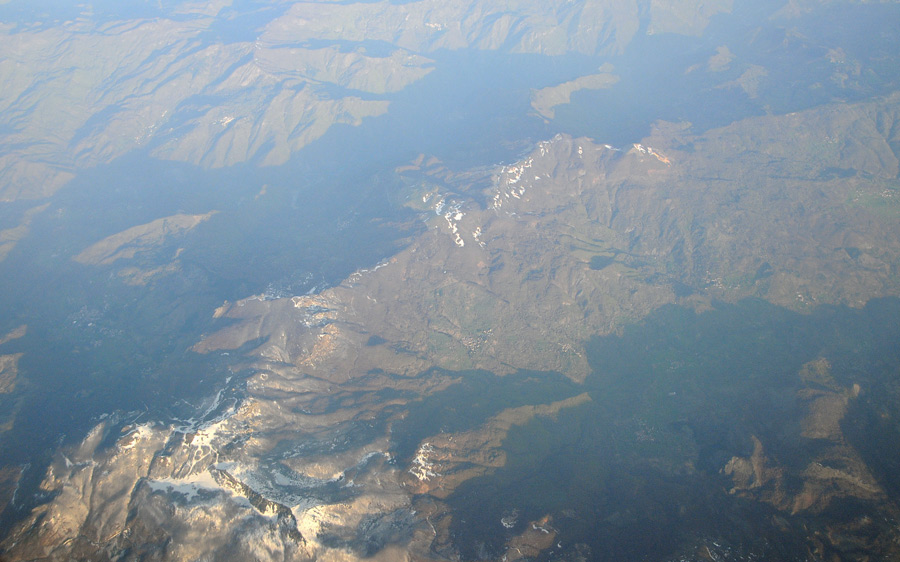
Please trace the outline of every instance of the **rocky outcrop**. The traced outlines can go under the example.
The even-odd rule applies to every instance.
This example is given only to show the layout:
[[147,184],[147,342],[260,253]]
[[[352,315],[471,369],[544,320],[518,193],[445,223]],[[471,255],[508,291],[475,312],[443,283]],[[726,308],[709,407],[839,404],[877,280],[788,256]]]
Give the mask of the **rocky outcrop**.
[[136,226],[122,232],[103,239],[84,250],[73,258],[77,262],[93,265],[109,265],[121,259],[131,259],[139,254],[155,247],[164,242],[168,236],[176,236],[193,228],[211,217],[215,212],[202,215],[178,215],[158,219],[147,224]]
[[48,207],[50,203],[44,203],[30,208],[22,214],[19,224],[15,226],[0,230],[0,261],[1,263],[21,239],[27,236],[30,230],[30,225],[34,217],[38,215]]
[[124,259],[128,265],[119,268],[117,274],[127,283],[135,285],[145,285],[152,278],[160,275],[173,273],[179,269],[178,257],[182,249],[176,250],[173,256],[160,259],[158,255],[164,243],[170,242],[204,222],[214,215],[214,211],[200,215],[189,215],[181,214],[157,219],[149,223],[133,227],[100,240],[73,257],[74,261],[87,265],[104,266],[111,265]]
[[18,362],[23,353],[15,353],[17,354],[0,355],[0,394],[12,392],[14,388],[18,369]]
[[475,429],[469,431],[436,435],[419,445],[408,469],[409,476],[404,483],[409,486],[418,494],[426,493],[438,498],[446,498],[464,481],[483,475],[506,464],[506,455],[502,448],[502,443],[513,425],[523,425],[537,416],[555,416],[560,410],[581,405],[590,400],[590,396],[586,393],[566,400],[539,406],[525,406],[506,410]]
[[[840,423],[846,413],[849,401],[859,395],[861,389],[857,383],[847,390],[837,386],[830,373],[830,365],[823,357],[804,366],[799,376],[805,385],[798,393],[798,398],[807,410],[801,422],[801,438],[808,440],[817,440],[819,452],[803,466],[780,466],[766,455],[763,443],[755,436],[751,437],[755,448],[749,458],[733,457],[722,470],[734,480],[734,486],[730,492],[770,503],[781,510],[794,514],[805,511],[816,513],[822,512],[833,502],[842,498],[854,498],[868,500],[882,500],[886,497],[884,491],[869,472],[861,457],[848,443],[841,432]],[[787,479],[801,482],[800,487],[794,485],[792,491],[786,483]]]
[[555,107],[569,103],[573,93],[580,90],[591,90],[611,88],[620,79],[614,74],[612,65],[607,64],[600,67],[600,73],[582,76],[574,80],[557,85],[533,91],[531,105],[539,115],[547,119],[553,119],[555,115]]
[[[14,390],[18,373],[18,362],[24,353],[0,354],[0,394],[9,393]],[[0,346],[24,336],[27,330],[27,326],[23,325],[0,337]],[[0,431],[2,431],[5,424],[0,425]]]

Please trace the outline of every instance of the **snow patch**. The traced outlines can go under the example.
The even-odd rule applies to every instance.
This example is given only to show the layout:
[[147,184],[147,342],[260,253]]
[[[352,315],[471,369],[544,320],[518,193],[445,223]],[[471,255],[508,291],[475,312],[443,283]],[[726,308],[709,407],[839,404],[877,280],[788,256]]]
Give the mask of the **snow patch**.
[[440,476],[435,470],[435,465],[427,457],[435,451],[431,443],[425,442],[420,447],[412,461],[412,465],[409,469],[408,472],[421,481],[427,481],[432,478]]
[[152,491],[162,491],[168,493],[176,493],[185,496],[185,500],[189,502],[195,499],[202,490],[213,491],[221,490],[221,488],[208,471],[203,471],[184,478],[173,478],[151,479],[145,481]]

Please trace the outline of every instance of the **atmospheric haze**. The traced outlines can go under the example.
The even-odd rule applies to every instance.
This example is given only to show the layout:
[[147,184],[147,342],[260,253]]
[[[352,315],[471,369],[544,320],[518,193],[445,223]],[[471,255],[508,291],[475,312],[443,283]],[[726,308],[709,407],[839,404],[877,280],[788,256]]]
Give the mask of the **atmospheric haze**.
[[270,560],[811,561],[900,559],[900,42],[900,2],[852,0],[175,0],[97,1],[5,0],[0,8],[0,560]]

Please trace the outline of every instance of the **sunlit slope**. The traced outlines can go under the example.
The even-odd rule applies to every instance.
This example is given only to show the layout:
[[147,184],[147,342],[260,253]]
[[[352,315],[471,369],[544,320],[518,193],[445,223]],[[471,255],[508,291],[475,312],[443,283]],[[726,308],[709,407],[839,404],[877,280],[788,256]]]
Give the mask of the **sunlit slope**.
[[[99,21],[89,14],[69,21],[1,25],[4,47],[0,64],[0,200],[37,199],[49,196],[81,169],[101,164],[134,150],[147,150],[153,155],[213,168],[251,161],[264,165],[280,164],[335,123],[358,124],[362,118],[385,113],[390,95],[426,75],[433,67],[427,53],[443,49],[482,49],[553,55],[577,53],[592,55],[621,53],[639,29],[640,12],[637,0],[562,2],[443,2],[424,0],[409,3],[371,2],[360,3],[302,2],[272,11],[271,19],[252,32],[256,40],[218,33],[219,18],[229,18],[227,3],[199,8],[187,2],[169,18]],[[706,26],[710,15],[729,9],[730,1],[709,2],[684,22],[673,20],[666,31],[694,33]],[[668,20],[669,3],[653,2],[649,17]]]
[[[225,553],[240,538],[240,553],[273,552],[288,559],[334,556],[352,559],[409,552],[421,557],[452,558],[465,546],[454,542],[452,502],[456,489],[506,467],[505,438],[517,428],[589,407],[629,381],[596,388],[585,347],[587,339],[639,321],[670,302],[706,311],[715,299],[735,301],[752,295],[800,312],[816,304],[861,305],[876,297],[898,295],[896,271],[900,254],[895,118],[900,102],[893,96],[862,104],[828,106],[792,115],[748,119],[699,135],[666,123],[638,145],[618,147],[562,136],[541,143],[519,162],[485,171],[451,171],[435,160],[419,159],[399,171],[430,228],[390,259],[318,294],[269,300],[253,297],[224,305],[214,313],[231,321],[195,344],[198,353],[241,353],[239,368],[250,369],[244,401],[214,403],[203,419],[128,427],[121,438],[108,434],[116,425],[104,421],[76,450],[60,452],[43,485],[59,493],[12,534],[5,545],[14,556],[31,557],[106,549],[150,552],[166,541],[167,557],[178,559],[200,555],[190,537],[203,536],[205,552]],[[822,445],[785,466],[767,452],[773,439],[752,433],[752,424],[733,428],[757,445],[752,451],[731,450],[719,465],[732,495],[760,501],[787,515],[817,514],[836,499],[851,498],[886,516],[895,513],[864,457],[846,444],[840,423],[863,389],[833,378],[828,361],[818,360],[797,369],[798,436]],[[511,511],[505,549],[538,553],[553,546],[541,539],[546,533],[566,532],[565,518],[533,520],[525,530]],[[472,401],[446,402],[430,414],[420,405],[482,380],[505,386],[492,407]],[[704,473],[678,459],[696,460],[696,444],[679,434],[655,469],[702,479]],[[636,424],[633,456],[655,451],[653,419]],[[440,412],[457,407],[472,410],[462,422]],[[693,407],[706,394],[703,386],[685,397]],[[469,369],[491,369],[510,378],[505,380]],[[819,542],[817,526],[799,541]],[[654,378],[644,390],[666,393]],[[893,547],[883,540],[874,544],[886,555]],[[668,411],[636,406],[663,418]],[[690,379],[671,392],[690,392]],[[843,527],[842,538],[858,531]]]

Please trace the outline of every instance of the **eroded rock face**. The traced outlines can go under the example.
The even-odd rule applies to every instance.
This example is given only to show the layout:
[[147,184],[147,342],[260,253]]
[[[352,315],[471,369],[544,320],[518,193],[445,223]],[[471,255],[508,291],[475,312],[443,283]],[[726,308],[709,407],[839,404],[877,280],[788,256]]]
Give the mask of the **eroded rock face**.
[[[461,554],[451,531],[454,514],[445,500],[464,483],[506,466],[503,443],[512,429],[583,406],[593,399],[585,393],[508,408],[462,430],[439,431],[413,443],[410,454],[400,454],[394,429],[420,400],[456,386],[476,368],[507,376],[522,370],[560,372],[577,386],[590,372],[584,345],[590,335],[605,334],[670,302],[706,309],[713,298],[735,301],[753,295],[799,311],[820,302],[856,304],[897,292],[898,213],[872,213],[871,201],[894,204],[883,184],[898,174],[884,123],[897,113],[898,97],[874,103],[826,108],[789,116],[752,119],[696,137],[665,124],[641,144],[619,148],[563,136],[540,143],[520,161],[490,170],[454,172],[425,157],[398,171],[426,211],[428,229],[392,258],[318,294],[268,300],[258,297],[223,304],[214,315],[229,322],[196,344],[199,354],[244,353],[234,368],[251,373],[237,399],[222,393],[206,413],[179,426],[150,424],[131,426],[114,436],[115,422],[101,423],[77,449],[60,452],[42,486],[55,496],[10,534],[3,547],[11,558],[68,559],[78,557],[193,559],[205,553],[218,559],[358,559],[372,556],[453,559]],[[807,364],[798,376],[806,385],[796,396],[806,410],[800,437],[824,444],[819,452],[799,465],[783,466],[766,454],[767,444],[754,436],[751,456],[734,455],[722,468],[735,495],[770,504],[786,515],[816,511],[843,497],[880,505],[886,494],[842,436],[840,421],[860,387],[841,387],[831,378],[827,361]],[[546,517],[508,538],[507,560],[533,557],[551,547],[563,520]],[[657,464],[674,474],[696,474],[689,458]],[[638,423],[635,441],[653,441],[656,429]],[[807,143],[784,142],[779,134],[787,127]],[[564,555],[576,560],[590,549],[574,544]],[[837,180],[827,172],[837,166],[853,172]],[[863,147],[856,141],[859,131],[877,138]],[[802,486],[785,487],[788,476]]]

